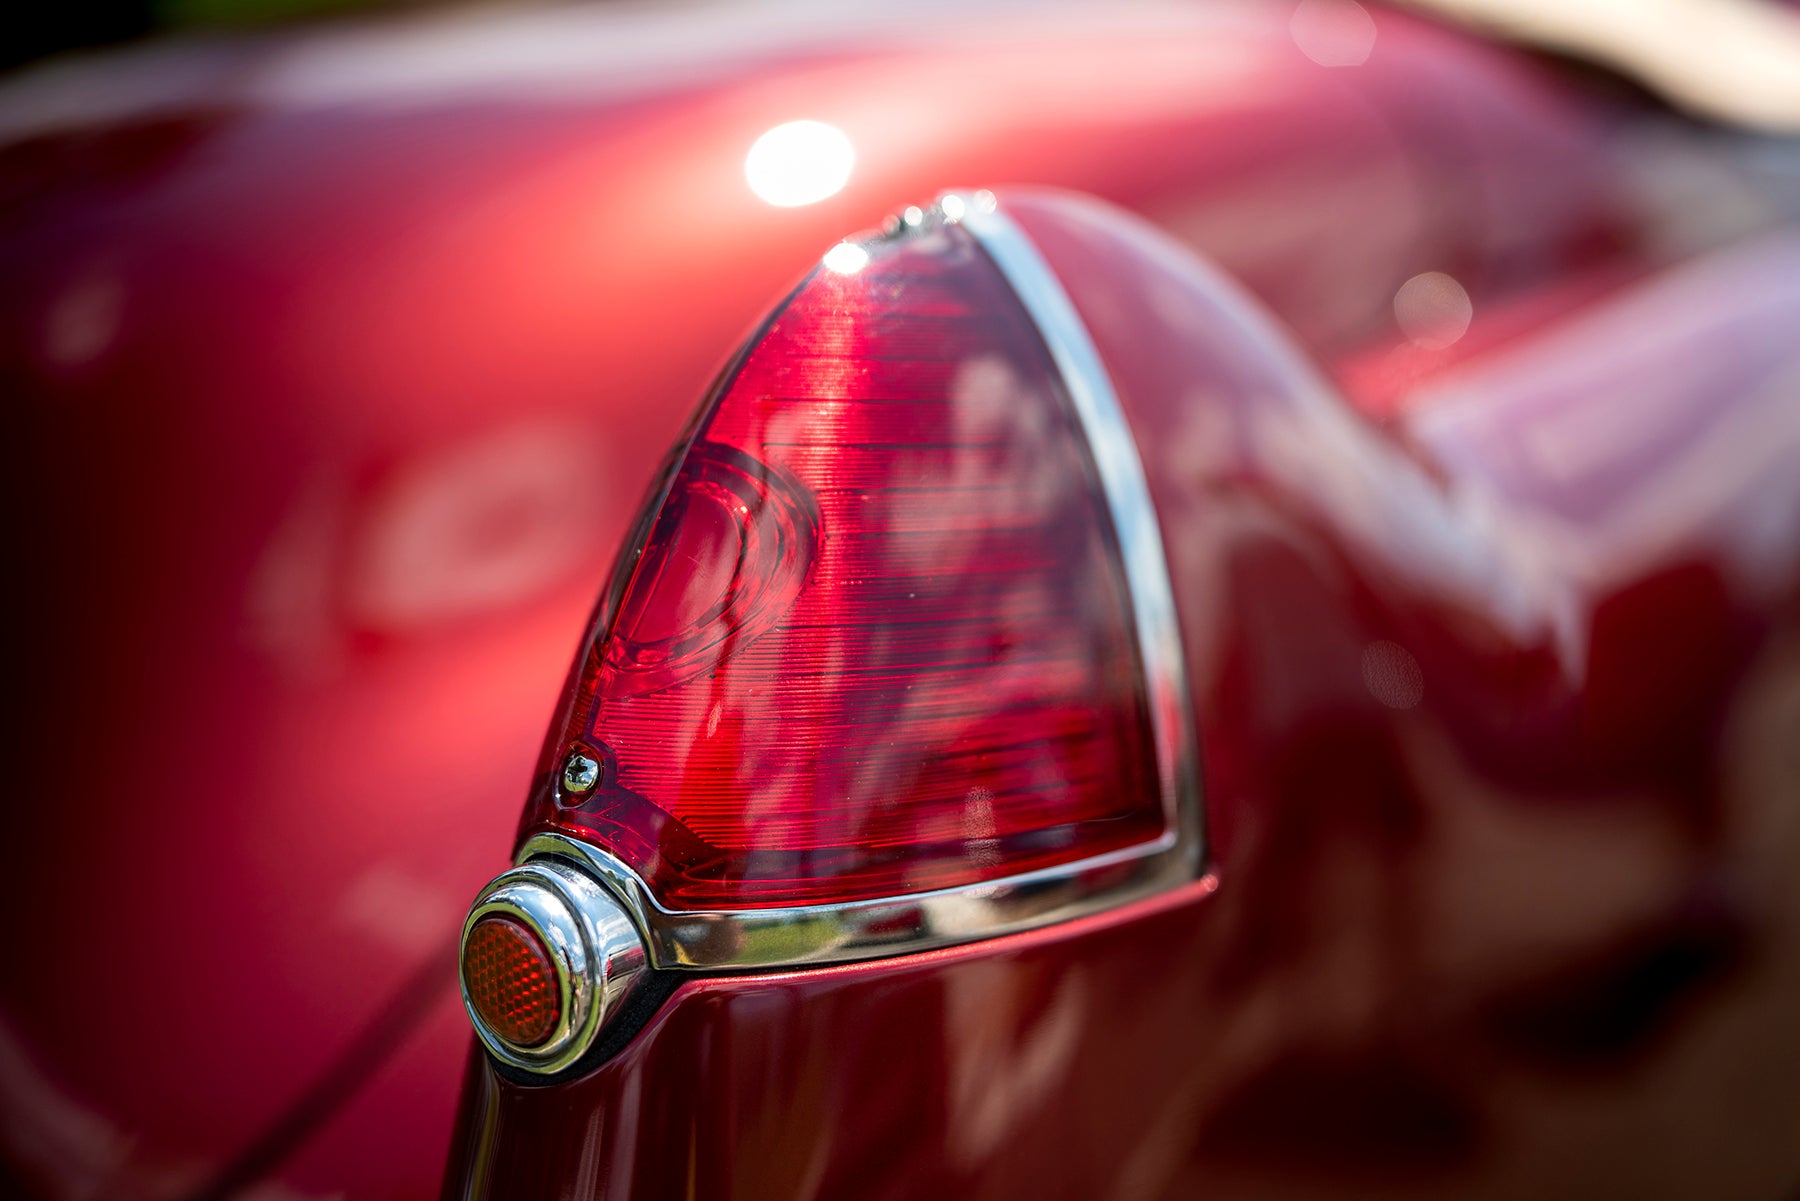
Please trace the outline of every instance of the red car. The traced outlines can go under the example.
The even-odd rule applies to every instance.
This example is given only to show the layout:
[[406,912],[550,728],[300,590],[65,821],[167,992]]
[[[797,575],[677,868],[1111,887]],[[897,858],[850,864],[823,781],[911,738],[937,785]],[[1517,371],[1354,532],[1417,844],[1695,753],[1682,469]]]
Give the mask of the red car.
[[1800,174],[1782,65],[1793,16],[1723,8],[1671,44],[1563,23],[1539,40],[1626,71],[1687,111],[1608,74],[1402,10],[1311,1],[1097,10],[480,10],[142,48],[39,65],[0,84],[0,344],[15,415],[14,790],[3,854],[20,899],[0,1001],[0,1191],[47,1198],[400,1197],[1626,1197],[1794,1199],[1800,1178]]

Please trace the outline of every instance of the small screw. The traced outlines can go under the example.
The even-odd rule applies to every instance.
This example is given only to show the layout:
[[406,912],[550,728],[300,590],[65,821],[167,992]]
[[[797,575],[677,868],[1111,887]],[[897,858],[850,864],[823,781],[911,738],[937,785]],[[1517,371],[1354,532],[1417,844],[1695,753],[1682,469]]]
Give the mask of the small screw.
[[571,794],[581,794],[592,790],[599,782],[601,770],[600,762],[578,751],[571,754],[564,765],[562,776],[564,791]]

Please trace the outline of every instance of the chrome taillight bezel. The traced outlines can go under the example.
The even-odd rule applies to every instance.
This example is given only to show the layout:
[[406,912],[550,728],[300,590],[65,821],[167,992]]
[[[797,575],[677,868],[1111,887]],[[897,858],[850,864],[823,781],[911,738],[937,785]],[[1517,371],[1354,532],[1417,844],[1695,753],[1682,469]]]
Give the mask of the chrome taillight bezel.
[[[643,975],[646,964],[645,945],[636,923],[615,895],[582,870],[551,858],[534,858],[496,877],[479,893],[464,922],[458,948],[459,984],[464,1005],[481,1042],[501,1062],[542,1075],[560,1072],[581,1060],[602,1028]],[[489,916],[504,916],[528,928],[539,940],[551,958],[558,990],[559,1012],[556,1025],[545,1041],[528,1047],[509,1040],[490,1027],[473,1004],[461,965],[472,929]]]

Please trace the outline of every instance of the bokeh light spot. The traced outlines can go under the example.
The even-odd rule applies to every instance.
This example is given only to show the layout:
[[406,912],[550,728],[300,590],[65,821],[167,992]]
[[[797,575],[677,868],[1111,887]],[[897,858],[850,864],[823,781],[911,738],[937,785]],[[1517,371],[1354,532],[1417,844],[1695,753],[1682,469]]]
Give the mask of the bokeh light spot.
[[1394,642],[1384,640],[1371,643],[1363,651],[1361,664],[1364,681],[1371,695],[1386,707],[1399,710],[1411,709],[1419,704],[1423,696],[1423,674],[1415,658],[1408,650]]
[[1302,0],[1290,18],[1289,29],[1296,46],[1313,62],[1325,67],[1347,67],[1363,65],[1370,56],[1376,40],[1376,26],[1369,12],[1353,0]]
[[1428,272],[1409,279],[1397,292],[1394,299],[1394,311],[1399,328],[1415,344],[1426,349],[1443,349],[1459,341],[1468,330],[1473,316],[1473,307],[1468,293],[1455,278],[1440,272]]

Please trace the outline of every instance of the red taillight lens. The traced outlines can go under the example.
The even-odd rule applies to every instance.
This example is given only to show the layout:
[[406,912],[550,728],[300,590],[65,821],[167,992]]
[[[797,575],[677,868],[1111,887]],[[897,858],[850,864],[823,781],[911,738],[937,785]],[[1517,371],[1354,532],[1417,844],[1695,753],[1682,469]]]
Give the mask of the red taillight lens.
[[533,1047],[547,1041],[555,1031],[561,1014],[559,984],[551,957],[539,938],[523,924],[504,917],[490,916],[481,919],[470,929],[463,948],[462,976],[468,1000],[478,1018],[503,1039],[521,1047]]
[[597,784],[548,785],[526,818],[528,832],[560,831],[599,845],[629,865],[669,909],[749,908],[888,897],[992,880],[1152,842],[1169,832],[1120,554],[1084,431],[1041,338],[999,271],[961,226],[945,224],[835,252],[778,311],[710,400],[641,544],[624,559],[622,587],[589,646],[565,722],[550,744],[552,770],[576,753],[600,765]]

